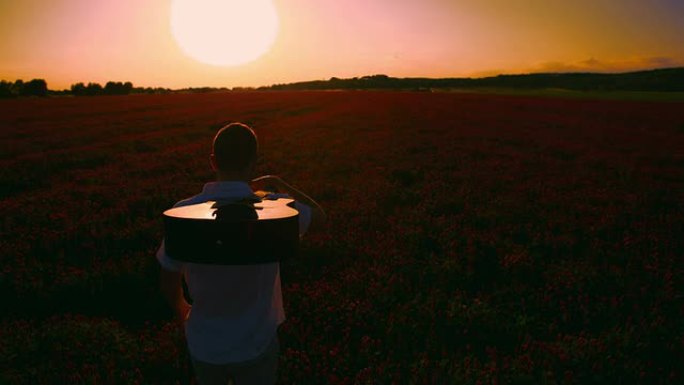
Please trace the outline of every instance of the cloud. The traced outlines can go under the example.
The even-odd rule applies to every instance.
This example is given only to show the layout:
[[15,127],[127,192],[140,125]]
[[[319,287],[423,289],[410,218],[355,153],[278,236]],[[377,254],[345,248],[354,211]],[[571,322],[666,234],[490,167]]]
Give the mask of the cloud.
[[528,72],[621,72],[659,68],[678,67],[684,67],[684,58],[661,56],[655,56],[651,57],[641,57],[622,60],[603,60],[592,58],[570,63],[554,61],[542,63],[531,68]]

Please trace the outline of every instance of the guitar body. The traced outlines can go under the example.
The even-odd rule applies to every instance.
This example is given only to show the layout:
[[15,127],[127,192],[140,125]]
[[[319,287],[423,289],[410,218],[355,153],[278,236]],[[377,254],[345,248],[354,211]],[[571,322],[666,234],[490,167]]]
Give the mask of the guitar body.
[[293,207],[294,200],[283,198],[272,199],[256,199],[238,202],[218,202],[210,201],[198,204],[174,208],[164,211],[165,247],[167,255],[173,259],[185,262],[224,265],[248,265],[277,262],[296,255],[299,242],[298,212]]

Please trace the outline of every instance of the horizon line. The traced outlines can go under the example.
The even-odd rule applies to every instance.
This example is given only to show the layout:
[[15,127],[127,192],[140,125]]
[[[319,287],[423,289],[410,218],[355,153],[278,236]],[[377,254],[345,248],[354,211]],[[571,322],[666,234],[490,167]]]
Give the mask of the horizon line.
[[[326,82],[333,79],[346,80],[360,79],[377,76],[385,76],[392,79],[414,79],[437,80],[447,79],[451,80],[458,79],[483,79],[507,76],[551,75],[593,74],[600,75],[620,75],[663,70],[671,70],[684,69],[684,66],[676,66],[672,67],[650,67],[642,69],[634,70],[613,71],[609,70],[581,70],[559,71],[517,72],[512,72],[508,73],[504,72],[490,75],[472,76],[427,77],[419,76],[395,77],[387,74],[381,73],[368,74],[360,76],[341,78],[336,76],[332,76],[326,79],[318,78],[319,79],[300,80],[281,83],[273,83],[268,85],[246,86],[188,86],[177,88],[171,88],[160,86],[140,86],[132,83],[134,88],[144,88],[161,89],[174,91],[178,90],[195,89],[256,89],[303,83],[316,82]],[[85,85],[92,84],[98,84],[104,87],[108,82],[122,83],[129,82],[128,80],[109,80],[104,83],[89,81],[79,81],[71,84],[70,86],[81,83]],[[27,82],[33,80],[46,80],[38,76],[27,80],[21,79],[10,80],[0,79],[0,82],[13,83],[17,81]],[[57,92],[70,91],[70,87],[59,89],[50,89],[48,86],[48,91]]]

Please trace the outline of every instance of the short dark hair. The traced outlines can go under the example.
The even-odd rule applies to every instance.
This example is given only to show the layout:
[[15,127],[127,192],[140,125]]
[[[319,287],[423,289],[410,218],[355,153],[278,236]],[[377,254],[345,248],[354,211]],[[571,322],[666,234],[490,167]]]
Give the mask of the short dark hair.
[[235,122],[227,125],[220,129],[214,138],[212,149],[214,156],[216,167],[221,171],[243,171],[250,163],[256,159],[257,151],[257,140],[256,135],[250,127],[242,123]]

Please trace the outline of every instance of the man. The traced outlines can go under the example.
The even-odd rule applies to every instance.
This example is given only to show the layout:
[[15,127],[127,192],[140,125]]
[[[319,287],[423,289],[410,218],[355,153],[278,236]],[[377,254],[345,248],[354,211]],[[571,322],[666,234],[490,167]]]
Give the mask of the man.
[[[161,266],[160,289],[174,310],[177,318],[185,323],[185,331],[188,347],[198,381],[201,385],[220,384],[225,385],[230,378],[235,385],[250,384],[275,384],[279,349],[277,328],[285,320],[278,263],[247,265],[215,265],[181,262],[168,257],[163,242],[156,255]],[[295,199],[295,207],[299,212],[299,232],[301,237],[308,229],[318,227],[326,221],[325,213],[315,201],[276,176],[269,175],[252,180],[257,158],[257,138],[252,129],[242,123],[232,123],[219,130],[214,139],[210,165],[216,173],[217,180],[206,184],[200,194],[177,203],[175,207],[213,201],[240,200],[253,197],[253,191],[273,188]],[[182,281],[184,276],[193,305],[189,305],[183,296]]]

